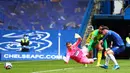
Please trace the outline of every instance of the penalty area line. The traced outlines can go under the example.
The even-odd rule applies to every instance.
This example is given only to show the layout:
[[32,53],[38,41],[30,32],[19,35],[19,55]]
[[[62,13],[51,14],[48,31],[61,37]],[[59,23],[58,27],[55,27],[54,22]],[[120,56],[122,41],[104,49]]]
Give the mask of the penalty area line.
[[42,71],[32,72],[33,73],[43,73],[52,72],[56,72],[66,70],[70,70],[80,68],[86,68],[84,67],[71,67],[69,68],[65,68],[59,69],[47,70]]

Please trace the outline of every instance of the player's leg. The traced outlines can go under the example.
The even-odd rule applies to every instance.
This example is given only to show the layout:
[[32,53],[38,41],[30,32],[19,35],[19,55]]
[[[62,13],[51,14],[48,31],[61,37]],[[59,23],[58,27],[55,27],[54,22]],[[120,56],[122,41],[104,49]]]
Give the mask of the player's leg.
[[[92,59],[92,53],[91,49],[92,49],[89,45],[89,49],[88,46],[83,46],[82,49],[81,49],[85,57],[86,55],[86,58],[91,57]],[[80,61],[83,61],[81,62],[85,64],[84,65],[86,68],[88,63],[85,62],[88,60],[84,59]]]
[[[115,58],[114,54],[118,54],[123,51],[124,51],[124,46],[118,47],[117,45],[116,47],[112,47],[110,51],[109,49],[107,52],[107,54],[106,58],[108,58],[109,57],[114,63],[115,64],[113,69],[115,70],[120,68],[120,66],[118,64],[116,59]],[[104,66],[104,67],[107,66],[109,65],[107,65],[108,61],[106,60],[106,62]]]
[[[89,54],[85,56],[88,58],[93,58],[93,50],[91,50],[87,53]],[[85,66],[86,68],[88,63],[86,63],[87,59],[85,62]]]
[[[113,47],[112,50],[114,54],[119,54],[125,50],[125,46],[115,46],[117,47]],[[120,67],[117,62],[113,54],[111,54],[109,55],[111,60],[113,61],[115,65],[113,69],[115,69],[115,70],[120,68]]]
[[107,64],[109,61],[108,62],[109,58],[114,62],[115,66],[118,66],[117,70],[118,68],[119,70],[119,66],[115,58],[114,53],[117,49],[118,48],[113,47],[112,49],[114,50],[110,50],[110,48],[107,52],[106,50],[107,56],[106,57],[106,61],[105,65],[101,66],[103,68],[107,69],[108,68],[108,64]]
[[107,54],[106,56],[105,63],[104,65],[101,65],[99,66],[105,69],[108,69],[108,65],[110,60],[110,58]]
[[97,60],[97,49],[95,49],[96,43],[93,43],[92,46],[92,58],[95,60]]
[[94,61],[94,59],[85,57],[82,57],[80,61],[81,64],[92,64]]
[[103,48],[101,43],[100,45],[99,42],[96,46],[97,51],[98,49],[97,58],[97,65],[95,66],[100,66],[101,61],[102,57],[102,52]]
[[99,51],[98,49],[97,60],[97,65],[95,66],[100,66],[101,64],[102,55],[102,51]]
[[114,48],[113,47],[111,51],[110,49],[107,53],[111,60],[114,62],[115,66],[117,66],[118,68],[114,68],[116,69],[119,69],[119,64],[118,66],[118,64],[116,59],[114,55],[114,51],[115,53],[117,49],[120,49],[115,47]]
[[97,49],[93,48],[93,59],[96,60],[97,60],[97,51],[98,53]]
[[[86,57],[89,56],[89,51],[88,46],[83,46],[82,49],[81,49],[85,57],[86,55]],[[86,68],[88,66],[85,62],[84,65]]]

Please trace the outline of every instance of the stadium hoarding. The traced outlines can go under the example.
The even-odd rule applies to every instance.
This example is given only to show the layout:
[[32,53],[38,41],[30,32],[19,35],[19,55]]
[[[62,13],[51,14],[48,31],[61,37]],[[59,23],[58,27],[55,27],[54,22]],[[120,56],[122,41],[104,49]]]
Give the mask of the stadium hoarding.
[[[77,30],[52,30],[36,31],[29,30],[25,31],[21,30],[17,31],[18,30],[8,31],[0,30],[1,34],[0,32],[0,38],[1,38],[0,42],[0,46],[1,60],[47,60],[52,59],[50,60],[55,59],[61,59],[64,54],[65,54],[66,50],[66,48],[65,43],[68,42],[68,41],[73,43],[75,40],[74,35],[76,31]],[[27,47],[31,50],[28,52],[20,52],[19,49],[21,48],[20,41],[22,38],[24,34],[28,35],[30,41],[30,45]]]

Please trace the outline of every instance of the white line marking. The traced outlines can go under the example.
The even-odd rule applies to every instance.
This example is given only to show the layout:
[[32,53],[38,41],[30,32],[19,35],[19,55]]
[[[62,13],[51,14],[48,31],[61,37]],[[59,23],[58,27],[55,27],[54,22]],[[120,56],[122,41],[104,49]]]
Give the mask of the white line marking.
[[65,68],[59,69],[47,70],[42,71],[32,72],[33,73],[42,73],[51,72],[55,72],[59,71],[63,70],[61,71],[66,70],[71,70],[77,68],[85,68],[83,67],[72,67],[68,68]]
[[[35,61],[6,61],[6,62],[17,63],[24,63],[33,62]],[[4,64],[5,62],[4,62],[0,63],[0,64]]]
[[32,61],[9,61],[1,62],[0,64],[2,64],[6,62],[17,63],[24,63],[33,62],[37,62],[44,61],[42,62],[47,61],[55,61],[53,60],[34,60]]

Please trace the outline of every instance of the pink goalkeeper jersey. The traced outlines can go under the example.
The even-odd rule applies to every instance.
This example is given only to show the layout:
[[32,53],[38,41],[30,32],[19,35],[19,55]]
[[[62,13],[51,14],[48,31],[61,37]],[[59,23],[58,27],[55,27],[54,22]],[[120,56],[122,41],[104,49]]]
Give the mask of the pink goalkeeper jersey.
[[78,47],[79,43],[80,45],[81,39],[79,39],[72,45],[71,49],[72,48],[71,50],[67,50],[66,61],[68,62],[70,58],[76,61],[76,62],[80,62],[81,58],[82,58],[86,57],[84,56],[82,50],[79,48]]

